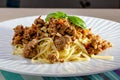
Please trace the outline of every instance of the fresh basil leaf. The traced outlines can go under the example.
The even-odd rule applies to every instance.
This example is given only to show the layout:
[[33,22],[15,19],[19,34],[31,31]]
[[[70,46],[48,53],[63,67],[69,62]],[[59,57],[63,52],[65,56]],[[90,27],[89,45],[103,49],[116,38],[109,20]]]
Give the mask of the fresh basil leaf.
[[68,16],[68,18],[72,24],[73,23],[75,25],[80,27],[84,29],[86,28],[86,25],[84,21],[78,17],[74,16]]
[[50,18],[66,18],[67,16],[68,15],[62,12],[58,11],[59,12],[53,13],[48,14],[45,20],[45,21],[49,21]]
[[62,12],[58,11],[56,14],[60,17],[58,18],[66,18],[67,16],[68,15]]
[[45,19],[45,21],[49,21],[50,18],[56,18],[56,13],[50,13],[50,15],[49,13]]

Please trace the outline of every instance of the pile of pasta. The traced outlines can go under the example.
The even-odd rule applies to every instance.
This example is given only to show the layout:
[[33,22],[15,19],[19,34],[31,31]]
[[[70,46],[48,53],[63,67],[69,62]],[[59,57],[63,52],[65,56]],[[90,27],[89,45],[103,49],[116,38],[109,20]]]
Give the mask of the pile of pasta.
[[20,55],[26,58],[30,58],[33,63],[55,63],[62,62],[81,61],[90,61],[91,58],[95,58],[111,60],[114,58],[111,56],[98,56],[98,54],[102,52],[104,50],[110,47],[112,47],[112,44],[106,40],[104,40],[98,35],[93,34],[91,30],[92,29],[83,28],[79,26],[74,24],[67,18],[50,18],[47,22],[39,17],[37,18],[36,18],[33,24],[29,27],[25,27],[22,25],[17,25],[14,29],[14,35],[12,40],[12,44],[14,48],[13,54],[18,55]]

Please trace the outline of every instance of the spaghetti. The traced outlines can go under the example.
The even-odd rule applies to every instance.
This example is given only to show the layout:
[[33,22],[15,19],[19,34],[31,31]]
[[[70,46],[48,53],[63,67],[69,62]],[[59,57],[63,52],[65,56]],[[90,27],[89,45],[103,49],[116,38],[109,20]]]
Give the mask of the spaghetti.
[[31,27],[24,27],[21,25],[19,25],[14,28],[14,32],[15,32],[13,37],[12,44],[14,47],[14,54],[16,55],[20,55],[26,58],[30,58],[33,63],[54,63],[61,62],[80,61],[90,61],[91,58],[95,58],[111,60],[114,58],[111,56],[97,56],[100,52],[112,46],[110,42],[107,41],[102,39],[99,35],[96,35],[92,33],[91,29],[85,29],[74,24],[70,22],[70,20],[66,18],[65,19],[63,18],[50,18],[49,21],[45,22],[41,17],[38,17],[32,25]]

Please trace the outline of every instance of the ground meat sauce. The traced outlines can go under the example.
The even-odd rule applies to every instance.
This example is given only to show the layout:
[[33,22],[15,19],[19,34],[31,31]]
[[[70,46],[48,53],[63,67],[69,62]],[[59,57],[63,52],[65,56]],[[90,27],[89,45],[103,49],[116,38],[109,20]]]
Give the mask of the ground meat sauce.
[[24,27],[21,25],[19,25],[15,27],[14,30],[14,35],[12,41],[12,45],[21,44],[23,43],[22,39],[23,40],[24,31]]
[[[92,33],[91,29],[83,29],[80,27],[76,26],[72,24],[66,19],[56,19],[52,18],[48,21],[50,22],[44,22],[44,20],[39,17],[36,20],[35,18],[34,25],[33,23],[31,27],[24,27],[21,25],[16,26],[14,29],[14,36],[12,40],[12,45],[22,44],[23,45],[24,43],[25,47],[25,48],[23,52],[24,57],[31,58],[33,58],[37,53],[36,47],[36,43],[34,39],[41,39],[47,37],[51,37],[53,40],[55,45],[58,50],[64,50],[66,46],[69,42],[75,41],[75,39],[83,38],[87,38],[89,39],[89,43],[85,44],[86,43],[82,43],[85,47],[88,53],[91,54],[97,54],[103,50],[107,48],[112,46],[109,41],[104,40],[99,36]],[[51,59],[51,57],[55,57],[55,55],[51,55],[47,58]]]
[[37,49],[36,51],[37,43],[35,39],[31,40],[33,41],[28,42],[28,44],[25,44],[25,46],[23,52],[23,56],[26,58],[30,58],[30,59],[37,55]]

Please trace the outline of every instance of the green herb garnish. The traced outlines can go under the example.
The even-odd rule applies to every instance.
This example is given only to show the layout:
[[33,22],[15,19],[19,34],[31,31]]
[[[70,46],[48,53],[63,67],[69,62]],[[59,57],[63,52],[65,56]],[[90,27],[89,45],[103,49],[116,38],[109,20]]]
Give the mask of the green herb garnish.
[[66,18],[67,16],[68,15],[62,12],[58,11],[59,12],[53,13],[48,14],[45,20],[45,21],[49,21],[50,18]]
[[69,21],[73,24],[84,29],[86,28],[86,25],[84,21],[80,18],[76,16],[69,16],[66,14],[62,12],[58,11],[59,12],[53,13],[48,14],[45,20],[45,21],[49,21],[50,18],[57,18],[57,19],[61,18],[65,19],[63,18],[68,18]]
[[74,16],[68,16],[68,18],[72,24],[73,23],[75,25],[80,27],[84,29],[86,28],[86,25],[84,21],[78,17]]

